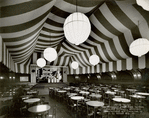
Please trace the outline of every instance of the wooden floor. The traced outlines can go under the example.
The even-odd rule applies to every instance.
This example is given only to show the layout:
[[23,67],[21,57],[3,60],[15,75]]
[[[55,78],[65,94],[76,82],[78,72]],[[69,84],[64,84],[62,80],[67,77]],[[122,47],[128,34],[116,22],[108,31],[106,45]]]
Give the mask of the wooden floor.
[[[49,94],[48,87],[53,86],[51,87],[56,86],[68,86],[64,84],[54,84],[40,83],[36,85],[31,89],[35,89],[39,91],[39,97],[43,96],[45,97],[45,101],[48,101],[50,106],[51,106],[50,112],[52,112],[54,106],[56,105],[57,107],[57,117],[55,118],[80,118],[78,117],[70,111],[64,103],[58,101],[52,97],[49,96]],[[149,116],[148,109],[145,110],[147,111],[141,114],[136,116],[136,118],[149,118]],[[33,117],[29,115],[26,117],[21,117],[16,111],[16,114],[12,116],[7,117],[10,118],[31,118]],[[82,116],[81,118],[86,118],[86,116]]]

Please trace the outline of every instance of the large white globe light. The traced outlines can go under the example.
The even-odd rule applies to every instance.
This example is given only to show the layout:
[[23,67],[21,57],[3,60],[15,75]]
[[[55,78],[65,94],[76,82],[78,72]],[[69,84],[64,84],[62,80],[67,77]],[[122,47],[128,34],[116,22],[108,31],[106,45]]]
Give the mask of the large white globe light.
[[37,65],[38,66],[42,68],[46,65],[46,63],[45,59],[41,58],[40,58],[36,61]]
[[140,6],[145,10],[149,11],[149,0],[136,0],[136,3]]
[[94,65],[94,66],[98,64],[100,60],[99,57],[100,56],[98,56],[94,54],[95,55],[91,55],[89,58],[89,62],[93,65]]
[[54,61],[57,57],[57,53],[55,49],[50,47],[49,47],[45,49],[43,53],[45,59],[49,61],[50,62]]
[[64,34],[66,38],[69,42],[73,44],[78,45],[82,43],[87,40],[87,39],[89,36],[91,31],[91,27],[90,22],[87,16],[82,13],[78,12],[76,12],[71,14],[70,14],[66,19],[64,23],[63,30],[64,28]]
[[78,62],[74,61],[71,63],[71,67],[74,69],[77,69],[79,65]]
[[140,57],[145,54],[149,51],[149,40],[144,38],[139,38],[135,40],[130,44],[129,50],[132,55]]

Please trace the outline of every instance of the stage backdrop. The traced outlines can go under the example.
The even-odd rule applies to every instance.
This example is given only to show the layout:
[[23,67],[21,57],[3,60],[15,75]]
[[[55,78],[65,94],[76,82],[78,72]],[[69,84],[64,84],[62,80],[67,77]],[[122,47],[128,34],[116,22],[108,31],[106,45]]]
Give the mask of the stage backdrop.
[[61,66],[48,66],[48,65],[43,68],[39,68],[36,64],[32,64],[30,67],[31,75],[31,82],[33,83],[40,82],[55,83],[63,82],[66,83],[67,81],[67,67]]

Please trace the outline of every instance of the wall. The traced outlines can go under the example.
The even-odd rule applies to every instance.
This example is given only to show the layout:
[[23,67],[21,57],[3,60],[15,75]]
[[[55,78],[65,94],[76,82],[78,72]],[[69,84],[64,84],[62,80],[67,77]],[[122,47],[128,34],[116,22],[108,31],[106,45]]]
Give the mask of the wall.
[[14,85],[18,83],[20,83],[20,76],[27,76],[29,79],[28,83],[29,81],[30,83],[30,74],[26,74],[16,73],[12,71],[10,71],[8,67],[7,67],[2,63],[0,63],[0,90],[4,90],[3,89],[8,87],[12,85]]
[[141,70],[134,70],[134,73],[135,72],[139,71],[140,72],[142,76],[141,77],[137,77],[135,78],[133,74],[134,74],[133,71],[133,70],[129,71],[121,71],[114,73],[116,74],[116,78],[112,78],[111,73],[112,72],[106,72],[101,74],[101,79],[98,79],[96,76],[96,74],[90,74],[90,78],[88,78],[89,74],[85,74],[85,75],[78,74],[77,76],[79,76],[79,78],[75,78],[76,75],[68,75],[68,82],[71,83],[76,83],[78,84],[84,82],[99,84],[101,83],[110,84],[120,84],[129,85],[127,84],[131,85],[129,84],[136,85],[149,85],[149,69],[143,69]]

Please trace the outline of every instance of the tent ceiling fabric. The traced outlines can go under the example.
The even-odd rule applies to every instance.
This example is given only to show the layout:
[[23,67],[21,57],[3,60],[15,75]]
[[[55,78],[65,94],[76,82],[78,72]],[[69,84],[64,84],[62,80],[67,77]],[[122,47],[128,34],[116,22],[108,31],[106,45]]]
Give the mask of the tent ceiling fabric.
[[77,61],[82,68],[87,67],[92,65],[89,62],[89,57],[93,54],[97,54],[100,58],[100,64],[114,62],[120,60],[128,59],[133,57],[129,51],[129,46],[131,42],[138,38],[143,37],[149,39],[149,12],[144,10],[139,6],[137,5],[135,0],[77,0],[77,10],[87,15],[91,23],[91,33],[87,41],[82,44],[78,46],[71,44],[66,40],[64,36],[63,25],[65,20],[67,16],[76,11],[76,0],[14,0],[13,2],[10,0],[1,0],[0,19],[0,33],[1,37],[13,59],[15,63],[21,64],[27,62],[31,59],[33,53],[43,53],[44,49],[50,46],[56,49],[58,53],[58,58],[53,62],[49,65],[60,66],[70,66],[71,61]]

